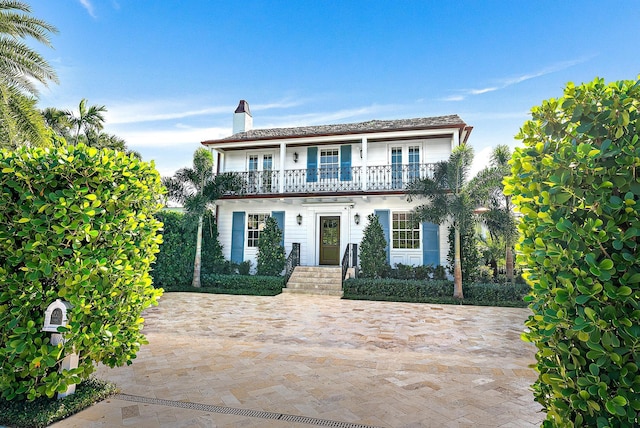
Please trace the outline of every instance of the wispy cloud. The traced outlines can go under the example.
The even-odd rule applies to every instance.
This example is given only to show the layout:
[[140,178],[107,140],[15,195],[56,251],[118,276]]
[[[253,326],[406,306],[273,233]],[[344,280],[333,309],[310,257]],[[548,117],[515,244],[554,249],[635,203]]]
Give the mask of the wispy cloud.
[[231,135],[231,127],[227,128],[221,127],[189,127],[183,126],[165,129],[153,129],[133,130],[119,129],[116,127],[110,127],[109,132],[117,135],[122,138],[127,142],[127,146],[133,149],[148,147],[182,147],[191,152],[200,146],[200,142],[205,140],[222,138]]
[[95,10],[93,5],[90,0],[79,0],[81,4],[87,11],[91,17],[96,18]]
[[[116,103],[107,105],[108,111],[104,116],[108,124],[129,124],[160,121],[166,121],[206,115],[228,115],[232,113],[237,105],[228,105],[206,106],[197,109],[199,101],[195,100],[184,102],[179,102],[168,100],[154,100],[134,103]],[[261,111],[275,109],[290,108],[301,104],[302,101],[284,100],[263,104],[250,105],[251,111]]]
[[297,114],[280,117],[267,126],[287,127],[308,126],[322,124],[329,124],[339,122],[347,119],[356,120],[364,117],[369,118],[375,114],[389,113],[398,109],[398,105],[372,105],[349,109],[345,109],[332,112],[322,112],[303,114]]
[[471,96],[479,95],[500,90],[523,82],[557,72],[587,61],[594,57],[592,56],[588,57],[557,63],[532,73],[527,73],[517,76],[499,79],[497,81],[494,85],[483,88],[466,89],[456,90],[457,94],[451,95],[440,99],[443,101],[462,101]]

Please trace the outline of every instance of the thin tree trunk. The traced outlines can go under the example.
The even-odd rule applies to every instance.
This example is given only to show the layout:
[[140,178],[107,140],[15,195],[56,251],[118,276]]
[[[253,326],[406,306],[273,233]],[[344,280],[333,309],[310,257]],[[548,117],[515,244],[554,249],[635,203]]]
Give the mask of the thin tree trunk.
[[200,215],[198,221],[197,238],[195,259],[194,264],[194,272],[192,286],[197,288],[201,287],[200,277],[201,271],[201,255],[202,239],[203,219],[203,215]]
[[456,226],[454,229],[454,279],[454,298],[463,299],[462,277],[461,262],[461,258],[460,231]]
[[512,283],[514,282],[514,260],[512,246],[508,243],[506,247],[505,261],[506,269],[506,277],[509,282]]

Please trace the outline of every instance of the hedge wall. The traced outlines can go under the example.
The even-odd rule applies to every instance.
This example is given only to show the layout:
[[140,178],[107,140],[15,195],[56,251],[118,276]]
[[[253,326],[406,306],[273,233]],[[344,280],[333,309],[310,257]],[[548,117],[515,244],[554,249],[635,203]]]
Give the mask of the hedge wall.
[[[143,319],[139,316],[145,308],[156,303],[162,291],[152,288],[149,270],[162,238],[156,233],[161,225],[153,216],[161,206],[159,200],[163,190],[159,176],[154,166],[120,152],[77,145],[73,147],[21,149],[11,152],[0,149],[0,348],[0,392],[4,399],[33,399],[45,395],[50,397],[89,376],[94,369],[94,362],[101,362],[111,367],[130,363],[145,340],[141,332]],[[42,332],[45,310],[58,297],[74,305],[68,314],[68,324],[57,329],[64,334],[67,343],[51,346],[49,333]],[[78,369],[59,371],[61,359],[73,350],[80,356]]]

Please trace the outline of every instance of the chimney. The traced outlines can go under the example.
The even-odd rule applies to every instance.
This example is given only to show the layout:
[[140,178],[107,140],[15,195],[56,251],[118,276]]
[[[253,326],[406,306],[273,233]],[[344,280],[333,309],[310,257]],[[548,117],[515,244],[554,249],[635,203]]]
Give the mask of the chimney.
[[233,122],[233,134],[244,132],[251,130],[253,125],[253,121],[247,101],[244,100],[240,100],[239,104],[234,113]]

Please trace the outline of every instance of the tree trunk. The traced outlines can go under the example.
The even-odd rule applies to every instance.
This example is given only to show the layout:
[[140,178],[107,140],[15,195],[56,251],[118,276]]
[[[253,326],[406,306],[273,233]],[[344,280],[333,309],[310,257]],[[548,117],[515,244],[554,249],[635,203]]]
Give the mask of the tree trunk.
[[462,277],[461,262],[461,258],[460,231],[456,226],[454,234],[454,293],[453,297],[459,299],[463,299]]
[[506,271],[506,277],[509,282],[512,283],[514,282],[514,260],[512,246],[509,244],[507,244],[506,249],[505,259]]
[[203,217],[201,214],[198,219],[197,240],[196,247],[196,251],[194,265],[194,272],[192,286],[197,288],[201,287],[200,277],[201,271],[201,259],[202,237],[203,221]]

